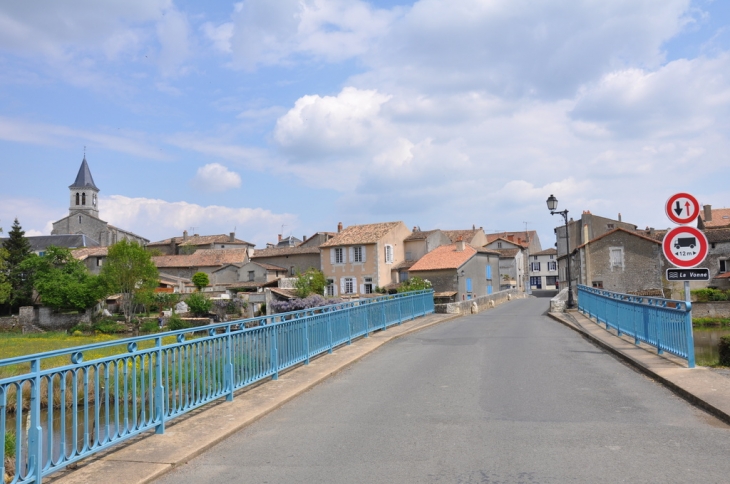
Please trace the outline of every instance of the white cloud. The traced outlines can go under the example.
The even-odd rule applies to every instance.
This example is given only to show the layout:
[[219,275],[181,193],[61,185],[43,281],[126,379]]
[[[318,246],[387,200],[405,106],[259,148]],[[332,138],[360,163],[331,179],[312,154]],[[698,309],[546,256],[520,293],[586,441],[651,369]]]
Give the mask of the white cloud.
[[224,166],[217,163],[211,163],[199,168],[193,180],[193,185],[205,191],[212,192],[221,192],[240,187],[241,183],[241,178],[238,173],[230,171]]
[[260,247],[273,238],[272,234],[279,233],[282,225],[295,228],[298,226],[297,217],[288,213],[279,214],[260,208],[238,208],[213,205],[203,206],[182,201],[172,202],[158,199],[140,198],[132,198],[119,195],[99,199],[102,218],[115,226],[130,230],[151,240],[160,240],[179,234],[194,227],[194,232],[201,234],[217,234],[235,231],[238,237],[256,244]]
[[370,48],[375,40],[384,34],[403,9],[397,8],[391,10],[377,9],[360,0],[280,0],[273,2],[266,0],[243,0],[235,5],[231,21],[216,26],[211,23],[204,24],[202,28],[205,35],[212,41],[215,48],[224,53],[231,53],[234,66],[252,69],[259,65],[269,65],[294,62],[297,57],[319,59],[330,61],[339,61],[363,54]]
[[0,200],[0,226],[3,230],[3,237],[7,236],[8,231],[12,228],[13,220],[17,218],[21,226],[28,236],[33,235],[49,235],[52,229],[51,222],[55,221],[67,215],[66,208],[56,208],[47,206],[42,200],[34,198],[18,197],[2,197]]
[[186,15],[171,8],[157,24],[157,35],[161,46],[161,50],[159,56],[159,63],[162,74],[166,76],[176,75],[180,73],[180,68],[190,54],[189,27]]

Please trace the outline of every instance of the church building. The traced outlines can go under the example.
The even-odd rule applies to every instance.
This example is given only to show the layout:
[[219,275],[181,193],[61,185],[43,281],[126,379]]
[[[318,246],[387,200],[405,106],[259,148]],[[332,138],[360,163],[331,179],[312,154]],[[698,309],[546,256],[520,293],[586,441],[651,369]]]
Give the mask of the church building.
[[69,215],[53,223],[52,235],[71,234],[82,234],[98,242],[100,246],[108,246],[122,240],[135,241],[142,245],[146,245],[150,241],[133,233],[113,226],[99,218],[98,195],[99,189],[94,182],[85,155],[74,183],[70,186]]

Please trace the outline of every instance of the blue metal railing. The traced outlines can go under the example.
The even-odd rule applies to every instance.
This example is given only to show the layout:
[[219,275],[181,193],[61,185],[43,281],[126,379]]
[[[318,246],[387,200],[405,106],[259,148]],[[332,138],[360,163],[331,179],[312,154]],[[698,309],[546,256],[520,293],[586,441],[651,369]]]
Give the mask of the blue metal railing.
[[[163,434],[167,421],[219,398],[232,399],[235,391],[260,380],[278,377],[279,372],[339,346],[371,332],[434,312],[433,291],[427,290],[364,299],[322,307],[120,340],[0,360],[0,368],[12,365],[24,365],[29,369],[16,376],[0,379],[0,478],[7,473],[13,475],[12,484],[40,483],[43,477],[87,456],[106,449],[135,435],[154,429]],[[5,469],[5,441],[8,434],[15,437],[13,469]],[[94,351],[119,346],[119,354],[94,359]],[[51,368],[48,359],[67,356],[71,363]]]
[[634,338],[636,344],[643,342],[656,348],[659,355],[665,351],[687,360],[689,368],[695,368],[695,361],[691,311],[691,302],[650,297],[638,296],[611,292],[578,284],[578,308],[583,313],[606,325],[606,329],[614,328],[619,335],[624,334]]

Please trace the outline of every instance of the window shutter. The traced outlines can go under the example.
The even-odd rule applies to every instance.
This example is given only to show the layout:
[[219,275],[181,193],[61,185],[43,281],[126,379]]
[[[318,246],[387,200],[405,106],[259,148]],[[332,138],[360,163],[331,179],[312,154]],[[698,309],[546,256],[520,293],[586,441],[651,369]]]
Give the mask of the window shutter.
[[486,268],[486,278],[488,279],[492,279],[491,266],[488,265]]
[[361,246],[361,252],[362,262],[365,263],[366,261],[366,246]]
[[331,249],[330,250],[330,262],[333,266],[335,263],[335,249],[333,248]]
[[365,286],[366,285],[362,284],[360,286],[360,294],[365,294]]
[[354,247],[349,247],[349,251],[348,249],[349,255],[349,262],[352,263],[354,262]]
[[344,277],[340,279],[340,294],[345,294],[345,279]]
[[466,290],[467,292],[471,292],[472,290],[472,282],[471,278],[467,278],[466,281]]

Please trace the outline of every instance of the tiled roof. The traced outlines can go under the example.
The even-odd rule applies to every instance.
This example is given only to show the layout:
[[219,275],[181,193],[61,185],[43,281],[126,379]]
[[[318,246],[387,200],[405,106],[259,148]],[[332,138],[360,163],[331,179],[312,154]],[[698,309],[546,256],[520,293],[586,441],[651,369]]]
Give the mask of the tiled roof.
[[490,249],[483,247],[478,247],[474,249],[476,249],[478,253],[481,253],[495,255],[502,255],[498,251],[494,249]]
[[[496,240],[501,239],[511,243],[525,247],[529,246],[528,238],[530,240],[534,240],[537,236],[536,231],[519,231],[515,232],[502,232],[490,234],[487,234],[487,243],[490,243]],[[513,240],[509,240],[509,236],[512,236]]]
[[259,258],[282,256],[300,254],[319,254],[321,250],[317,247],[276,247],[274,248],[270,248],[258,250],[255,250],[253,255],[251,256],[251,260]]
[[705,228],[717,228],[721,227],[730,226],[730,208],[723,208],[719,209],[711,209],[712,216],[712,220],[708,222],[703,219],[703,223]]
[[456,251],[456,244],[449,245],[441,246],[426,254],[420,259],[410,268],[409,272],[448,269],[456,269],[462,265],[477,253],[476,249],[466,244],[463,251]]
[[714,279],[721,279],[730,278],[730,272],[726,272],[721,274],[720,274],[714,277]]
[[438,231],[438,229],[434,230],[424,231],[417,231],[413,232],[407,237],[403,240],[406,241],[425,240],[428,236]]
[[557,251],[555,248],[551,248],[533,254],[529,254],[532,256],[549,255],[557,255]]
[[190,255],[171,255],[152,257],[153,261],[158,268],[165,267],[211,267],[244,262],[247,256],[247,249],[201,249]]
[[585,246],[590,243],[592,243],[605,237],[618,232],[623,232],[637,237],[654,243],[661,244],[661,241],[647,236],[643,232],[630,231],[619,227],[597,237],[575,248],[577,249]]
[[110,224],[107,224],[108,228],[130,235],[136,238],[138,238],[144,241],[143,243],[145,246],[149,244],[149,239],[146,239],[146,238],[134,233],[124,229],[114,226]]
[[258,261],[252,261],[252,263],[256,264],[265,269],[271,271],[277,271],[281,272],[282,271],[286,272],[287,270],[288,269],[279,266],[262,262]]
[[519,253],[521,249],[517,248],[513,248],[515,249],[495,249],[495,251],[499,254],[501,258],[513,258]]
[[85,260],[89,257],[102,257],[108,255],[108,247],[87,247],[73,250],[72,254],[74,258],[81,261]]
[[[32,251],[42,251],[51,246],[71,249],[89,247],[95,247],[100,245],[97,241],[83,234],[61,234],[57,235],[26,236]],[[0,246],[4,241],[8,238],[0,238]]]
[[384,223],[380,223],[348,226],[339,233],[333,238],[321,245],[320,247],[328,247],[345,245],[364,244],[370,244],[378,242],[384,236],[403,222],[388,222]]
[[730,229],[715,229],[711,230],[708,230],[704,232],[708,240],[708,242],[713,243],[730,242]]
[[457,242],[460,238],[465,242],[469,243],[481,229],[470,229],[468,230],[441,230],[452,242]]
[[415,261],[410,261],[406,260],[399,263],[391,267],[391,270],[409,269],[411,267],[417,262]]
[[234,238],[234,242],[230,241],[230,235],[220,234],[219,235],[195,236],[188,236],[188,240],[183,240],[183,237],[175,237],[147,244],[149,246],[160,246],[169,245],[174,241],[176,245],[185,246],[189,246],[206,245],[215,243],[224,244],[228,243],[233,244],[245,244],[253,247],[255,245],[246,241]]

